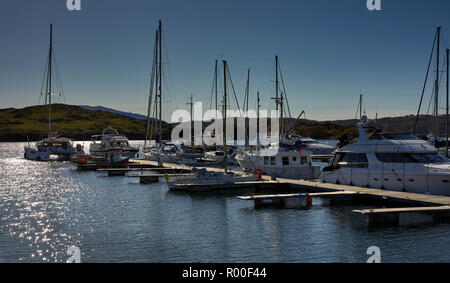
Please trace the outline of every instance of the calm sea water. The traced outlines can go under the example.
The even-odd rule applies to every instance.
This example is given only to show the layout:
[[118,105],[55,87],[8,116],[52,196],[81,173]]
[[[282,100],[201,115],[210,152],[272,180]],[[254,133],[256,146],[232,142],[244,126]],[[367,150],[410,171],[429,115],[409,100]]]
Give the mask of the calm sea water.
[[68,162],[42,163],[23,160],[23,143],[0,143],[0,262],[64,262],[68,259],[67,248],[74,245],[81,249],[81,262],[365,262],[369,256],[365,253],[369,246],[378,246],[381,250],[381,261],[386,262],[450,262],[450,224],[440,224],[411,228],[369,228],[364,218],[351,212],[356,206],[343,206],[327,207],[315,202],[311,210],[254,209],[251,202],[238,200],[234,196],[220,195],[212,196],[169,193],[164,185],[140,185],[138,179],[121,177],[108,177],[96,172],[79,172]]

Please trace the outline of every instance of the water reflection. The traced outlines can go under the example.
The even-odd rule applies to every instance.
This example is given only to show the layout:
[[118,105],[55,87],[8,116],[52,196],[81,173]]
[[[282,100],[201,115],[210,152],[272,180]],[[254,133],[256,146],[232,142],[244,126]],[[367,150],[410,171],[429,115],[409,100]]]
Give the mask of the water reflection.
[[120,177],[102,177],[96,172],[79,172],[68,162],[45,163],[28,161],[22,158],[24,143],[1,143],[0,149],[0,261],[13,262],[64,262],[68,259],[67,248],[73,245],[81,248],[81,262],[261,262],[329,262],[339,261],[365,262],[367,246],[376,245],[382,249],[382,261],[450,261],[450,225],[434,225],[426,228],[404,229],[397,228],[369,229],[363,219],[356,218],[351,212],[352,207],[326,207],[315,204],[310,210],[254,209],[252,203],[238,200],[233,195],[220,195],[178,194],[168,193],[166,185],[141,185],[137,179]]

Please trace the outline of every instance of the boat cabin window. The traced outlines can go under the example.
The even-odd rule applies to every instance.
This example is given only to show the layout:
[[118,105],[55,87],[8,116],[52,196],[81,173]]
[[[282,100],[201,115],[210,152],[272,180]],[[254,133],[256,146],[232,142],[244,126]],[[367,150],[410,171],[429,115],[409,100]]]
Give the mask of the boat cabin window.
[[383,134],[377,133],[373,135],[368,139],[375,140],[420,140],[420,138],[410,134]]
[[264,156],[264,165],[269,165],[269,157],[268,156]]
[[364,168],[368,168],[368,160],[366,154],[362,153],[344,153],[340,160],[336,159],[338,163],[341,167]]
[[436,163],[449,162],[449,161],[445,156],[438,154],[410,154],[411,158],[420,163]]
[[292,161],[295,162],[297,161],[297,157],[292,157]]
[[285,166],[289,165],[289,157],[282,157],[282,162],[283,166]]
[[307,157],[305,156],[301,156],[300,159],[301,164],[306,164],[308,161]]
[[379,161],[385,163],[416,163],[419,162],[409,156],[411,155],[404,153],[376,153],[376,156]]
[[270,165],[276,165],[276,161],[275,156],[271,156],[270,159]]
[[111,145],[113,147],[124,147],[128,146],[128,142],[126,141],[114,141],[116,142],[112,142]]

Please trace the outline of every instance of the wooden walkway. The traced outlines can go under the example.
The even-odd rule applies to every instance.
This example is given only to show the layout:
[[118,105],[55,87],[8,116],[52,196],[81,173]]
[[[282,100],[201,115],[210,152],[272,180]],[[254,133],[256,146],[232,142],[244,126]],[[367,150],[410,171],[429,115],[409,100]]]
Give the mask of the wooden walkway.
[[[299,189],[303,193],[287,194],[273,194],[241,196],[237,198],[244,200],[252,200],[260,204],[269,200],[275,203],[281,203],[286,207],[291,207],[304,206],[306,202],[300,199],[306,196],[311,197],[318,197],[332,199],[350,197],[361,197],[368,198],[375,201],[388,202],[404,205],[406,207],[373,209],[354,210],[354,212],[368,217],[369,223],[386,223],[394,222],[401,226],[420,224],[433,222],[438,218],[450,218],[450,197],[385,190],[326,183],[320,183],[316,181],[297,180],[278,178],[273,182],[269,176],[262,175],[262,180],[257,184],[266,184],[276,190],[278,186],[287,186],[293,189]],[[249,187],[256,184],[242,182],[233,184],[215,184],[211,185],[189,184],[181,185],[179,189],[194,191],[211,191],[217,189]],[[133,163],[141,164],[145,166],[158,166],[157,162],[153,161],[139,160],[133,160]],[[175,164],[165,163],[164,166],[179,169],[192,170],[192,167]],[[224,169],[200,167],[196,167],[199,169],[203,168],[212,171],[222,171]],[[238,174],[245,174],[241,171],[233,171],[229,171]]]
[[[276,181],[281,185],[288,185],[294,188],[298,188],[307,190],[311,192],[343,192],[341,191],[351,192],[384,200],[390,200],[396,202],[405,202],[411,204],[415,203],[416,204],[426,206],[437,206],[450,205],[450,197],[422,194],[385,190],[335,184],[323,183],[315,181],[297,180],[291,179],[277,178]],[[185,169],[192,170],[192,167],[169,163],[165,163],[164,166],[172,168]],[[157,162],[144,160],[132,160],[135,162],[150,166],[157,166]],[[223,171],[223,169],[213,168],[204,168],[211,171]],[[263,180],[271,180],[270,176],[262,175]],[[236,171],[228,170],[231,172],[238,174],[245,174],[241,171]],[[204,167],[196,167],[199,169]]]
[[239,195],[238,199],[245,200],[252,200],[265,199],[272,198],[270,199],[283,198],[287,198],[301,196],[307,195],[311,197],[331,197],[349,195],[353,195],[357,194],[357,193],[350,191],[344,191],[340,192],[334,192],[314,193],[310,193],[304,194],[306,193],[296,194],[276,194],[260,195],[240,196]]

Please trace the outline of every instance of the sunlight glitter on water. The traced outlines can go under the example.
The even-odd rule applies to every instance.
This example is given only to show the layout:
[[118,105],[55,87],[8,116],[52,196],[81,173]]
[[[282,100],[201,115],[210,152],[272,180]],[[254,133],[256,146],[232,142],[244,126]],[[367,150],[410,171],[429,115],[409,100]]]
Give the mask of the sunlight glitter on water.
[[232,195],[205,196],[170,193],[165,185],[141,185],[137,178],[111,177],[95,172],[80,172],[68,162],[33,162],[22,159],[24,143],[0,143],[0,262],[65,262],[68,258],[67,249],[72,246],[80,247],[82,262],[309,262],[366,262],[366,248],[373,245],[381,247],[383,262],[410,262],[420,261],[443,262],[450,261],[450,224],[439,224],[426,227],[369,229],[364,219],[350,211],[358,206],[329,207],[316,204],[309,210],[254,209],[252,203],[238,200]]

